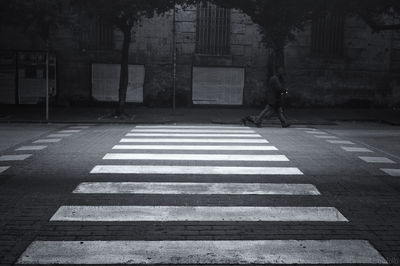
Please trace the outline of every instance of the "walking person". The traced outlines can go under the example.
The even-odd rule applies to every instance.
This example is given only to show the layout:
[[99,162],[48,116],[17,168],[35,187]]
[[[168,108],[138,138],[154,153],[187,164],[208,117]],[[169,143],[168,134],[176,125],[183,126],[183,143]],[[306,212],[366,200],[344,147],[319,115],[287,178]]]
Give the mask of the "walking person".
[[255,116],[248,116],[242,119],[243,124],[246,125],[247,122],[252,122],[258,127],[262,127],[262,120],[271,118],[273,114],[277,115],[280,121],[283,128],[289,127],[290,125],[285,116],[283,109],[283,98],[287,92],[285,85],[286,85],[285,74],[283,67],[279,67],[276,74],[271,77],[268,84],[267,95],[267,104],[263,110],[261,111],[259,115]]

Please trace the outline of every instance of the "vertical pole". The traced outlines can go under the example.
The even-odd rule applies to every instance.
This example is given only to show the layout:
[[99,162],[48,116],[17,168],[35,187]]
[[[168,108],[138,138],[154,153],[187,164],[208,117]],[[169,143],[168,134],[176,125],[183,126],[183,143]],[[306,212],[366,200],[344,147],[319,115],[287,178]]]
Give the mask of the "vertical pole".
[[54,70],[54,87],[53,94],[54,92],[53,96],[56,96],[56,105],[57,103],[58,97],[57,88],[58,90],[57,85],[57,58],[55,52],[54,55],[54,66],[53,64]]
[[15,103],[19,105],[19,72],[19,51],[15,52],[15,77],[14,81],[15,85]]
[[49,119],[49,45],[47,40],[46,47],[46,121],[50,120]]
[[173,81],[172,104],[173,109],[177,108],[176,107],[176,59],[177,55],[176,50],[176,9],[176,1],[174,1],[173,10],[173,34],[172,38],[173,54]]

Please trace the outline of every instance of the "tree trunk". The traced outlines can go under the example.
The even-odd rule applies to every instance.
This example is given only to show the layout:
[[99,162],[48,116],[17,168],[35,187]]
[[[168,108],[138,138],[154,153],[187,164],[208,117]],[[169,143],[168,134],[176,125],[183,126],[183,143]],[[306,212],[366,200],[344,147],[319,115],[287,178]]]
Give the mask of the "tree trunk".
[[281,67],[285,68],[284,48],[276,48],[272,50],[268,57],[268,62],[267,66],[268,70],[268,78],[269,78],[276,74],[279,67]]
[[285,68],[284,47],[285,46],[281,46],[277,49],[276,53],[275,58],[276,56],[276,61],[275,59],[276,65],[276,71],[278,67],[282,67]]
[[129,49],[131,41],[131,27],[128,27],[122,31],[124,36],[122,48],[121,53],[121,65],[120,69],[119,92],[119,100],[117,109],[115,114],[119,116],[125,114],[125,107],[127,91],[129,76],[128,69]]

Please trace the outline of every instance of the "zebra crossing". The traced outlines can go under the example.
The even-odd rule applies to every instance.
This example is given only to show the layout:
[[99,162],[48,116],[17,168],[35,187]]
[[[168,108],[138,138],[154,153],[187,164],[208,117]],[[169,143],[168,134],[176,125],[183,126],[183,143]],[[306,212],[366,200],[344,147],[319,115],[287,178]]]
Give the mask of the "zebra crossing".
[[90,183],[81,183],[72,193],[87,194],[95,193],[94,194],[150,194],[198,194],[196,195],[207,194],[211,195],[215,194],[238,195],[320,195],[320,193],[314,185],[306,184],[288,184],[254,183],[216,183],[164,182],[160,183],[154,182],[94,182]]
[[[130,145],[115,145],[110,153],[104,154],[102,164],[94,166],[90,172],[93,175],[103,175],[109,178],[108,182],[85,182],[78,185],[72,193],[81,195],[98,194],[104,195],[119,194],[128,196],[132,194],[143,194],[161,197],[165,195],[240,195],[248,197],[259,195],[267,197],[272,195],[299,196],[320,196],[321,194],[316,186],[299,182],[304,174],[301,170],[291,165],[290,159],[251,128],[232,126],[215,126],[155,125],[153,126],[135,126],[120,142]],[[34,241],[19,258],[17,264],[230,264],[387,264],[387,262],[369,242],[361,239],[347,240],[336,239],[326,240],[311,239],[259,240],[178,240],[149,241],[131,239],[122,241],[117,240],[65,241]],[[112,205],[102,206],[80,205],[62,205],[50,219],[50,222],[91,222],[207,222],[281,222],[290,223],[303,222],[346,223],[350,222],[337,208],[329,206],[235,206],[233,201],[232,206],[183,206],[173,206]],[[167,178],[172,175],[182,177],[212,177],[216,182],[187,182],[146,182],[146,176],[159,175]],[[245,182],[237,183],[220,183],[217,178],[230,176],[262,176],[266,182],[262,183]],[[113,177],[122,174],[143,178],[144,182],[113,182]],[[268,183],[269,176],[285,176],[293,179],[293,183]]]
[[316,265],[327,264],[388,264],[366,240],[288,240],[222,241],[188,241],[61,241],[37,241],[28,247],[26,254],[32,257],[19,259],[19,263],[33,264],[37,262],[41,264],[151,264],[167,264],[171,265],[182,264],[188,265],[199,264],[221,264],[225,265],[246,264],[312,264]]
[[[86,124],[84,125],[70,126],[63,130],[58,131],[58,133],[50,134],[46,136],[46,138],[39,139],[32,141],[32,145],[21,146],[15,149],[15,152],[21,152],[19,151],[28,152],[41,151],[47,148],[49,146],[44,144],[48,144],[59,143],[63,137],[67,137],[72,135],[72,133],[76,133],[80,132],[84,129],[88,129],[92,124]],[[23,161],[33,156],[33,154],[6,154],[0,156],[0,162],[8,162]],[[5,166],[0,166],[0,174],[10,169],[9,165]]]
[[102,158],[105,160],[176,160],[181,161],[185,160],[204,161],[290,161],[285,155],[268,155],[270,154],[262,155],[254,155],[248,154],[244,155],[226,154],[171,154],[153,153],[149,154],[145,153],[108,153]]

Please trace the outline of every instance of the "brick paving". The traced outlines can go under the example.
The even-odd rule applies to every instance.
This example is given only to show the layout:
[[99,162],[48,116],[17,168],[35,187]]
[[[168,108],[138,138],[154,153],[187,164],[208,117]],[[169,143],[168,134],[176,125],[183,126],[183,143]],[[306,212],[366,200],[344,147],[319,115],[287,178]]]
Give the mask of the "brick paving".
[[[379,166],[364,163],[355,155],[341,150],[339,146],[314,137],[301,130],[272,128],[265,128],[255,130],[277,147],[280,154],[285,154],[290,160],[290,164],[282,162],[273,165],[296,166],[306,174],[300,177],[288,176],[211,176],[193,175],[189,176],[169,175],[124,176],[120,175],[89,175],[90,170],[96,165],[105,164],[102,158],[133,127],[128,125],[96,125],[63,139],[58,143],[52,143],[43,151],[34,152],[33,157],[23,161],[11,163],[11,168],[0,175],[0,265],[12,265],[33,240],[76,240],[80,241],[101,240],[220,240],[317,239],[364,239],[369,241],[385,258],[389,263],[400,265],[400,179],[389,176],[379,170]],[[50,218],[61,205],[144,205],[231,206],[335,206],[350,222],[348,223],[296,222],[120,222],[49,222]],[[161,196],[143,195],[84,195],[71,193],[79,183],[94,181],[118,182],[127,181],[135,182],[241,182],[306,183],[315,184],[322,196],[293,196],[199,195],[165,195]],[[2,151],[2,154],[11,154],[18,146],[25,145],[45,136],[41,135]],[[334,133],[329,128],[323,130],[344,140],[353,140]],[[249,163],[250,166],[268,165],[271,163]],[[54,134],[67,126],[48,132]],[[374,150],[376,156],[386,155]],[[393,158],[398,165],[399,160]]]

